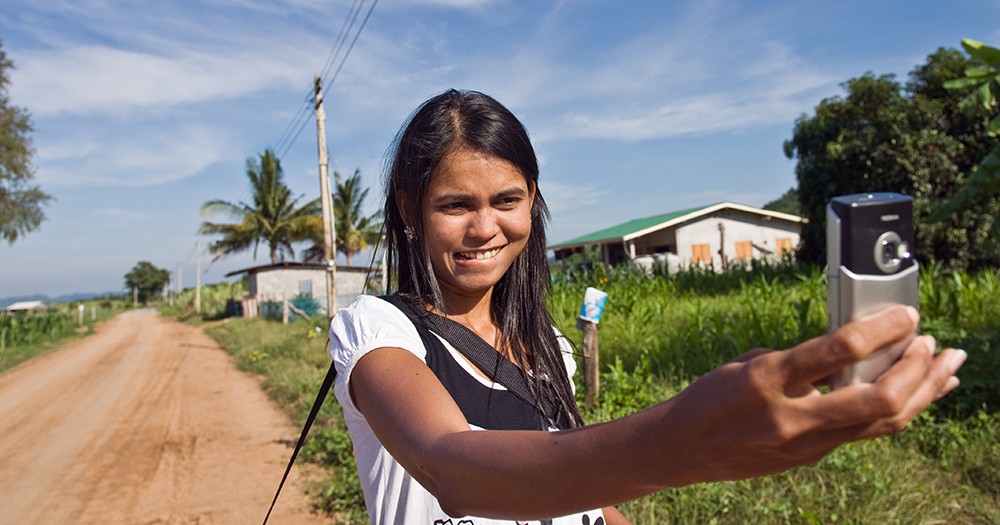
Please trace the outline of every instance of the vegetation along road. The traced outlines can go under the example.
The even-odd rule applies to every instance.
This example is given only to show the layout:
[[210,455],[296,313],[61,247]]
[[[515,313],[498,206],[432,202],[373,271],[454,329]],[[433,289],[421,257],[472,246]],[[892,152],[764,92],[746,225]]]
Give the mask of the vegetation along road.
[[[263,394],[258,381],[234,369],[229,356],[201,331],[160,316],[148,309],[116,316],[94,334],[59,351],[28,362],[0,376],[0,524],[100,523],[104,524],[253,523],[262,521],[291,451],[286,444],[297,439],[297,432]],[[293,472],[270,521],[285,524],[324,523],[324,519],[310,514],[308,502],[297,488],[298,473]]]

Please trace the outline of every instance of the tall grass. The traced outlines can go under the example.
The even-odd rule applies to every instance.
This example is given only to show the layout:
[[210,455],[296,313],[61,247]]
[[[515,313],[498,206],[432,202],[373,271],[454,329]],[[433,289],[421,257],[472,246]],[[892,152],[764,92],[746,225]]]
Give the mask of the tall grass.
[[8,347],[22,345],[31,345],[36,344],[46,338],[56,338],[70,334],[77,327],[69,313],[51,313],[47,312],[34,314],[22,313],[0,316],[0,353]]
[[[919,417],[905,432],[894,436],[846,445],[816,464],[777,475],[743,481],[706,484],[668,490],[622,505],[623,512],[637,523],[1000,523],[1000,380],[997,376],[1000,341],[1000,272],[993,270],[975,274],[944,272],[938,265],[923,269],[920,287],[921,332],[936,336],[940,346],[965,347],[970,357],[961,373],[962,386]],[[602,367],[600,405],[583,413],[588,422],[602,422],[652,405],[682,390],[692,379],[754,347],[784,349],[826,332],[826,281],[823,269],[787,265],[769,268],[760,265],[717,278],[699,268],[653,279],[629,269],[611,269],[554,283],[549,306],[560,329],[578,343],[581,335],[574,327],[585,287],[596,286],[609,294],[600,326],[600,350]]]
[[175,316],[188,321],[213,320],[221,319],[227,315],[227,307],[230,300],[238,300],[249,293],[245,281],[238,280],[233,282],[225,281],[219,283],[202,286],[200,297],[200,314],[196,314],[196,290],[192,288],[185,289],[174,297],[172,304],[168,301],[161,302],[158,311],[165,315]]
[[[111,317],[121,309],[115,310],[111,299],[103,299],[54,305],[45,312],[37,313],[19,313],[12,315],[0,315],[0,372],[13,367],[33,357],[57,349],[59,343],[72,338],[81,337],[93,332],[97,323]],[[76,312],[82,304],[84,307],[83,325],[71,312]]]

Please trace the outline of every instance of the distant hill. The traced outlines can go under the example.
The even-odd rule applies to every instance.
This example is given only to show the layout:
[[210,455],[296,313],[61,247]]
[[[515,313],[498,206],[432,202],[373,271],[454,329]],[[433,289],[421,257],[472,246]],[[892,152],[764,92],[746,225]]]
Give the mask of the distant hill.
[[42,301],[51,304],[56,304],[70,302],[78,300],[84,300],[105,297],[111,295],[121,295],[125,292],[105,292],[101,293],[81,293],[67,294],[51,298],[48,296],[40,294],[0,298],[0,309],[17,302],[28,301]]

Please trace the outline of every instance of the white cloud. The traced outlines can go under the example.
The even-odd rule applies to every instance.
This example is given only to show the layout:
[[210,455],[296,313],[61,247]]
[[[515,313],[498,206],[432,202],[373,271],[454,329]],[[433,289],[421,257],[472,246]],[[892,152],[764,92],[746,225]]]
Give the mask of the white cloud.
[[144,186],[180,180],[192,176],[213,162],[217,161],[226,150],[226,138],[210,128],[194,126],[158,132],[146,130],[134,135],[108,136],[80,141],[76,134],[55,144],[38,146],[38,158],[37,179],[46,186]]
[[11,96],[37,116],[64,114],[84,115],[93,113],[124,114],[139,108],[159,110],[180,104],[187,104],[222,98],[233,98],[271,87],[304,84],[301,79],[309,77],[292,62],[250,53],[237,54],[190,52],[174,57],[160,56],[100,46],[79,46],[67,50],[22,52]]
[[580,209],[598,204],[601,196],[607,194],[608,190],[597,190],[593,184],[566,184],[550,180],[543,180],[538,183],[551,214]]

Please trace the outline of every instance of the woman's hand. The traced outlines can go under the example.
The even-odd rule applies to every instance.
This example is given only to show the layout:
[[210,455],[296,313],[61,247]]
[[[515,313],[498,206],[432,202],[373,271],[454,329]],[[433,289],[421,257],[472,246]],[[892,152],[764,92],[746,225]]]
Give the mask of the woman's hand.
[[823,395],[814,386],[832,373],[914,333],[919,317],[914,308],[899,306],[849,324],[828,335],[812,339],[786,351],[754,350],[702,377],[668,403],[670,419],[683,426],[684,444],[692,458],[700,458],[701,465],[690,465],[691,476],[685,483],[745,478],[779,472],[795,466],[812,463],[845,442],[901,431],[923,409],[959,384],[954,375],[967,356],[962,350],[948,349],[935,356],[935,339],[925,336],[913,338],[899,360],[872,384],[854,384]]

